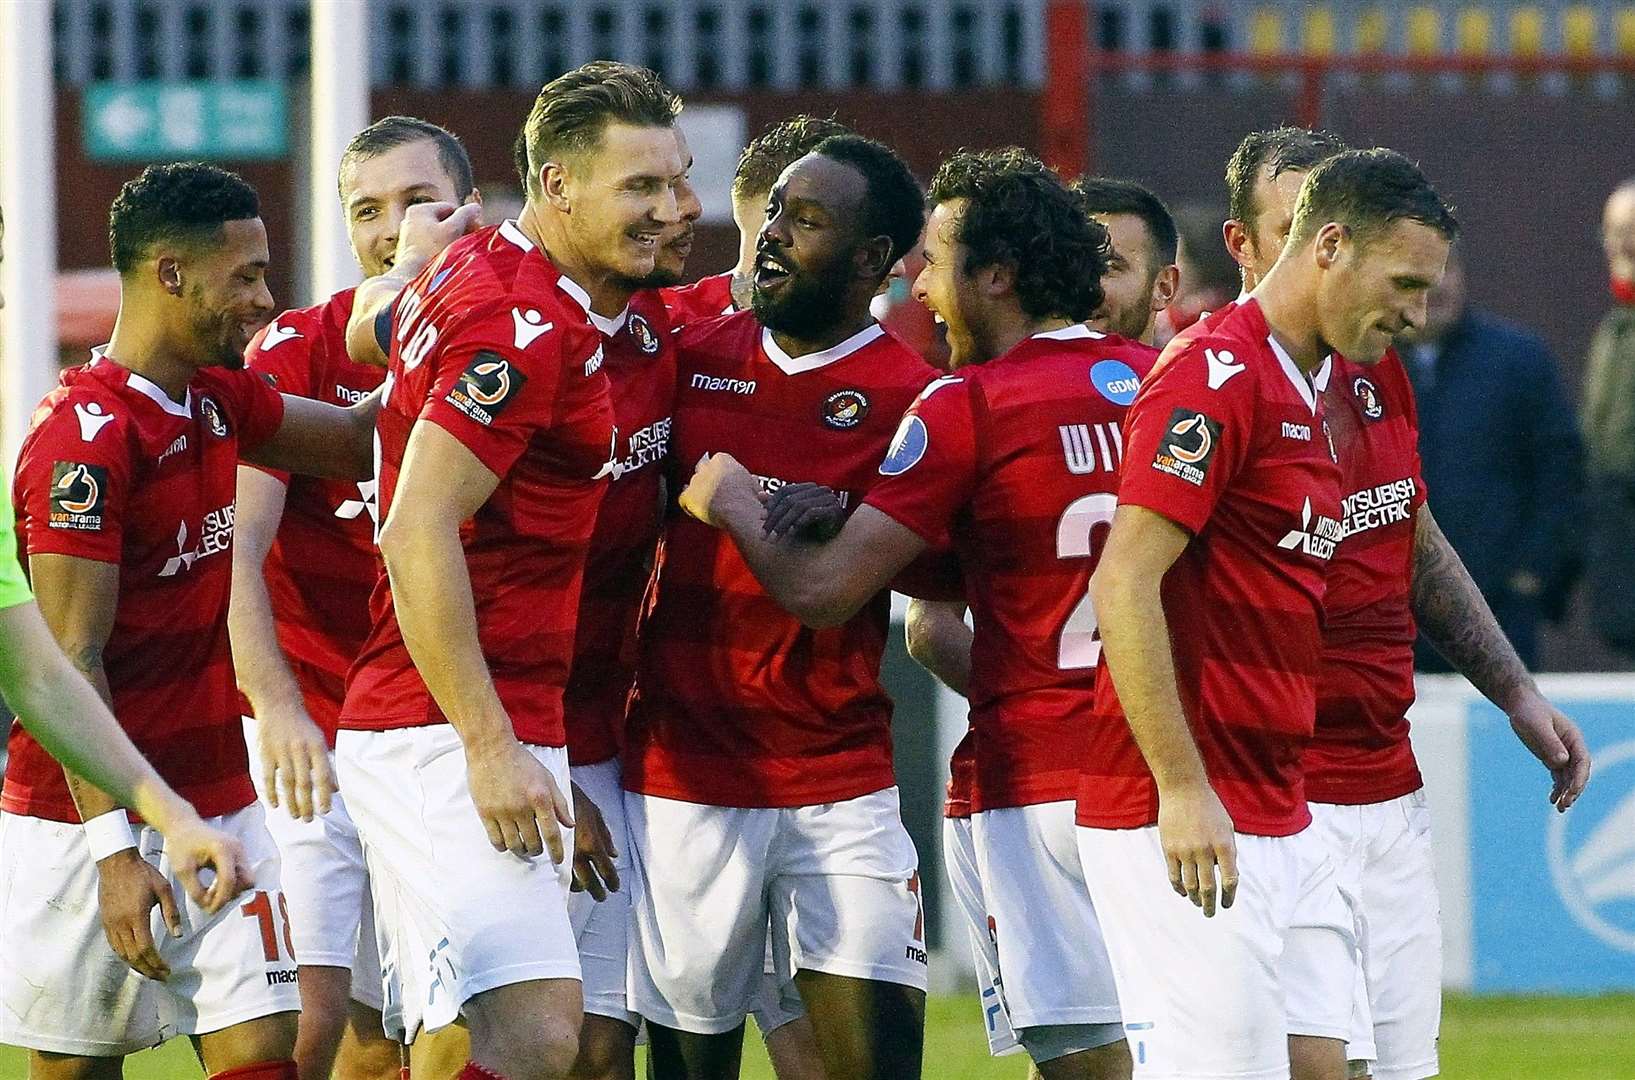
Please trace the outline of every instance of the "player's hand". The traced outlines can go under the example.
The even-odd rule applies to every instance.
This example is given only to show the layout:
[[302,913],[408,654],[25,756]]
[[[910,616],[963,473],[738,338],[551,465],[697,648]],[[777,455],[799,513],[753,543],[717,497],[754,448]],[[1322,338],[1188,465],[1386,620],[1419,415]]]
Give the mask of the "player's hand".
[[572,891],[587,891],[596,902],[604,901],[608,893],[617,891],[620,883],[614,862],[618,854],[614,840],[598,807],[576,784],[571,784],[576,825]]
[[[181,881],[187,893],[206,913],[214,914],[253,885],[254,881],[243,846],[237,838],[205,824],[189,806],[187,815],[164,830],[166,854],[173,874]],[[202,880],[201,872],[207,869],[215,875],[207,886]]]
[[575,822],[567,797],[562,793],[550,773],[518,740],[508,739],[489,746],[466,750],[470,793],[494,850],[531,858],[548,851],[553,863],[561,864],[565,856],[560,826],[572,828]]
[[399,231],[393,269],[406,274],[416,274],[455,240],[481,226],[481,206],[471,202],[458,206],[445,202],[413,204],[406,209]]
[[155,904],[159,904],[165,925],[172,936],[180,936],[181,922],[173,894],[166,879],[132,847],[108,856],[97,863],[99,878],[99,907],[105,933],[112,948],[132,969],[149,978],[164,981],[171,972],[159,954],[151,932],[150,912]]
[[766,518],[763,524],[764,534],[774,539],[781,539],[786,536],[817,543],[826,542],[839,533],[845,522],[845,509],[838,496],[831,488],[811,482],[784,484],[765,499]]
[[285,709],[267,710],[265,715],[258,718],[258,752],[262,766],[262,780],[268,803],[275,808],[284,806],[293,818],[310,822],[316,814],[328,814],[337,784],[324,735],[301,706]]
[[1238,883],[1234,831],[1232,821],[1212,788],[1206,784],[1200,787],[1160,793],[1158,821],[1159,834],[1171,885],[1179,895],[1186,896],[1210,918],[1215,913],[1218,895],[1221,908],[1229,908],[1233,904]]
[[717,527],[721,526],[721,508],[724,496],[736,492],[753,496],[755,489],[753,476],[728,453],[704,454],[698,462],[692,477],[680,495],[679,503],[686,512],[704,523]]
[[1508,715],[1513,731],[1530,752],[1544,764],[1552,776],[1551,803],[1564,812],[1576,801],[1589,781],[1591,770],[1591,758],[1581,732],[1576,724],[1541,696],[1536,693]]

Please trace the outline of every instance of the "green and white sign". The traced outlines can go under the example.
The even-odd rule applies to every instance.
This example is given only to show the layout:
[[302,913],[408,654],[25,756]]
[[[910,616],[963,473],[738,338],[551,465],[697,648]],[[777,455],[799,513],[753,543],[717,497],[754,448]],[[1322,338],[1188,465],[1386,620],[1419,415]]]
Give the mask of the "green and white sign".
[[239,80],[228,81],[93,83],[83,93],[81,122],[84,148],[89,159],[105,161],[137,161],[179,159],[249,160],[281,158],[288,152],[287,103],[284,85],[276,80]]

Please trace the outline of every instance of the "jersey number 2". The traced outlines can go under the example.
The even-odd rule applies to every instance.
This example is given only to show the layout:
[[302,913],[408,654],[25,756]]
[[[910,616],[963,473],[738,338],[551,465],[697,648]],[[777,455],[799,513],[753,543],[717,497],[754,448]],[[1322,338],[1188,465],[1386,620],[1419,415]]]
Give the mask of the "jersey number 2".
[[[1056,549],[1058,558],[1093,558],[1092,536],[1097,525],[1111,525],[1118,498],[1111,493],[1095,493],[1078,498],[1066,508],[1057,524]],[[1099,661],[1102,645],[1098,632],[1096,613],[1088,589],[1073,609],[1059,633],[1058,667],[1063,670],[1093,668]]]

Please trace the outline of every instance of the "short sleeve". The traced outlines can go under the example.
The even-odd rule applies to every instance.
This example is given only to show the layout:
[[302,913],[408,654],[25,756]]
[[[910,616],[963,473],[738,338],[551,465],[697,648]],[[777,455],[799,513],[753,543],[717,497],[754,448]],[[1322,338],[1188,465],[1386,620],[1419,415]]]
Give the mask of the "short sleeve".
[[969,501],[977,479],[976,424],[974,402],[979,390],[972,380],[958,375],[934,380],[906,412],[879,468],[880,479],[873,485],[864,501],[919,535],[932,548],[947,548],[950,543],[950,528],[957,513]]
[[18,548],[14,531],[14,513],[9,492],[0,484],[0,611],[31,601],[32,595],[18,559]]
[[[544,322],[513,332],[511,326],[498,323],[521,317],[508,308],[467,328],[462,328],[427,361],[438,366],[419,416],[439,425],[468,449],[496,476],[505,476],[537,433],[554,425],[559,384],[566,374],[564,346],[570,330]],[[587,362],[586,378],[595,373],[600,358],[599,350]]]
[[[293,321],[287,315],[275,320],[255,336],[245,354],[246,366],[280,393],[310,398],[315,396],[312,372],[314,365],[314,350],[320,346],[318,336],[308,327]],[[290,474],[286,471],[250,465],[288,485]]]
[[[1120,505],[1138,505],[1157,512],[1195,534],[1201,530],[1230,481],[1244,467],[1254,440],[1256,384],[1254,370],[1239,363],[1234,371],[1230,354],[1223,346],[1199,340],[1157,368],[1143,382],[1125,420],[1126,448],[1118,495]],[[1233,372],[1211,386],[1210,367]],[[1213,363],[1205,354],[1215,352]]]
[[[125,424],[117,422],[119,414],[98,402],[62,402],[42,420],[28,438],[17,465],[16,490],[19,528],[23,531],[23,545],[30,554],[60,554],[111,563],[121,562],[123,513],[128,501],[131,471]],[[75,415],[75,409],[112,411],[117,421],[105,424],[86,442]]]
[[228,371],[218,370],[211,373],[215,376],[212,389],[219,394],[237,433],[238,452],[241,456],[256,449],[276,434],[283,421],[284,407],[282,394],[262,374],[249,370]]

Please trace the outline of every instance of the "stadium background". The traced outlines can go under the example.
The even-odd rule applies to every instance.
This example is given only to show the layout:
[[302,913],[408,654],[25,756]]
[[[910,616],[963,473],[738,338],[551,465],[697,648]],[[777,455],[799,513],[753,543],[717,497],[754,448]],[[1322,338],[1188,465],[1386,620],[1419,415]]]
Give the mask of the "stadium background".
[[[295,0],[0,0],[0,202],[8,211],[0,337],[0,394],[7,475],[20,428],[59,359],[76,360],[108,333],[118,289],[106,267],[106,210],[120,184],[151,159],[209,156],[239,170],[261,191],[273,246],[272,288],[282,307],[308,303],[349,264],[332,258],[339,216],[324,128],[339,116],[407,112],[448,126],[466,140],[493,219],[517,198],[510,143],[540,84],[585,60],[605,56],[653,66],[682,92],[706,215],[691,263],[700,276],[730,267],[737,247],[725,190],[741,142],[768,123],[798,111],[832,114],[897,147],[922,178],[953,148],[1016,142],[1037,149],[1065,173],[1098,172],[1143,181],[1185,216],[1224,218],[1221,166],[1243,132],[1284,122],[1323,124],[1357,145],[1388,144],[1416,158],[1461,211],[1472,300],[1541,332],[1576,387],[1588,338],[1607,301],[1597,232],[1603,197],[1635,169],[1635,4],[1188,0]],[[1600,767],[1587,799],[1559,825],[1547,821],[1542,773],[1523,759],[1500,718],[1456,679],[1427,681],[1415,725],[1436,812],[1452,996],[1443,1038],[1447,1077],[1635,1078],[1635,983],[1635,678],[1563,674],[1547,688],[1583,722]],[[942,992],[964,989],[965,941],[948,912],[936,838],[941,769],[964,720],[957,699],[938,691],[898,648],[890,659],[906,814],[927,871],[928,930]],[[968,995],[933,1001],[927,1076],[1021,1076],[1021,1064],[986,1060],[975,1001]],[[1614,671],[1628,666],[1570,622],[1546,644],[1546,666],[1566,672]],[[188,1075],[181,1047],[135,1060],[131,1076]],[[0,1055],[0,1078],[23,1075],[20,1057]]]

